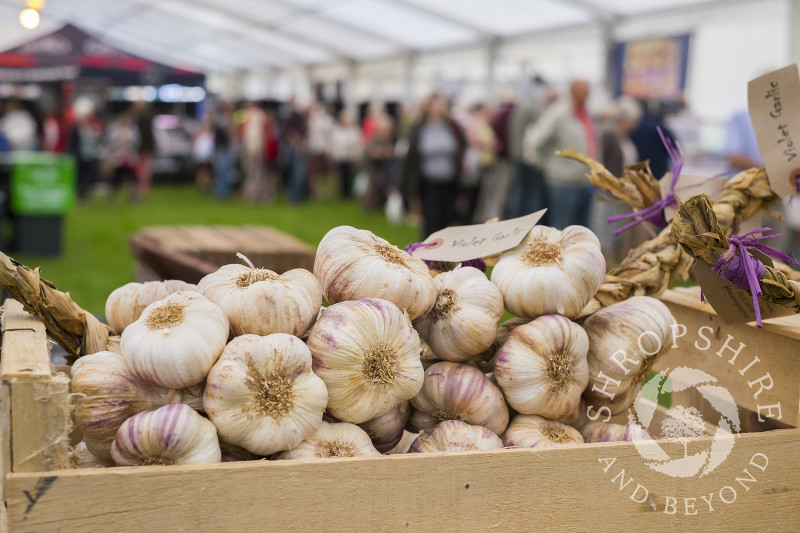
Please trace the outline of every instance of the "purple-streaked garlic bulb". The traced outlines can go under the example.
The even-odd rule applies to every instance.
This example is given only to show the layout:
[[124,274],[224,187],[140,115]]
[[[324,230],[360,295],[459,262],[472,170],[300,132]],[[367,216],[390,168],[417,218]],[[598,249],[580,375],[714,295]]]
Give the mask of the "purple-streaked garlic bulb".
[[514,329],[498,353],[495,362],[495,377],[510,406],[520,413],[538,415],[551,419],[557,419],[571,413],[577,408],[589,378],[588,364],[586,359],[589,346],[587,335],[581,327],[561,315],[545,315]]
[[412,411],[409,421],[409,429],[413,431],[430,431],[438,424],[446,420],[460,420],[472,425],[487,427],[500,436],[508,424],[509,413],[503,394],[499,387],[491,382],[478,368],[459,363],[447,362],[440,362],[429,367],[425,372],[424,383],[418,395],[411,399]]
[[546,226],[535,226],[517,247],[502,253],[491,275],[491,279],[498,287],[503,295],[506,309],[516,316],[531,318],[549,314],[558,314],[575,319],[598,290],[604,279],[606,265],[598,239],[589,229],[582,226],[569,226],[562,231]]
[[262,456],[293,448],[319,428],[328,399],[325,383],[312,371],[311,352],[299,338],[285,333],[276,333],[267,336],[245,335],[234,338],[226,347],[207,377],[203,405],[209,418],[217,428],[221,439]]
[[221,454],[216,428],[211,422],[186,405],[180,404],[170,404],[154,411],[142,412],[126,420],[120,428],[112,444],[111,453],[114,463],[119,466],[177,465],[214,463],[220,462]]
[[503,314],[503,299],[497,287],[487,279],[484,273],[474,267],[461,267],[449,272],[443,272],[434,278],[436,289],[436,300],[432,309],[422,317],[414,322],[414,326],[436,355],[443,360],[462,362],[482,352],[491,346],[497,333],[497,325]]
[[341,302],[328,307],[311,329],[307,343],[312,354],[314,371],[326,384],[329,396],[327,411],[338,420],[359,424],[383,415],[401,403],[414,397],[422,386],[424,373],[420,359],[421,342],[406,313],[389,301],[375,298]]
[[431,431],[421,433],[411,445],[407,453],[455,452],[462,451],[499,449],[503,447],[503,441],[491,430],[484,427],[472,425],[456,420],[447,420],[436,425]]
[[202,384],[183,389],[167,389],[147,382],[133,374],[122,355],[106,351],[84,356],[77,360],[71,368],[71,390],[75,398],[75,423],[82,432],[86,444],[90,452],[103,460],[110,459],[110,446],[119,428],[125,420],[138,413],[145,411],[151,411],[171,403],[185,403],[195,409],[202,410]]
[[432,308],[436,297],[436,288],[425,263],[370,232],[347,226],[340,226],[330,230],[319,243],[313,271],[320,283],[326,300],[332,304],[350,300],[373,298],[388,300],[407,313],[412,320],[420,318]]
[[588,362],[589,366],[589,382],[583,395],[588,405],[595,411],[606,406],[612,414],[622,413],[632,405],[643,382],[647,377],[655,361],[669,350],[672,344],[671,333],[675,320],[667,307],[659,300],[646,296],[636,296],[629,299],[606,307],[589,316],[582,325],[589,338]]
[[337,423],[322,422],[320,426],[316,432],[291,450],[282,452],[276,455],[273,459],[294,459],[331,458],[365,456],[376,456],[381,454],[375,448],[366,432],[354,424],[341,422]]
[[279,274],[267,269],[255,268],[250,262],[249,266],[234,264],[222,266],[219,270],[204,277],[198,284],[198,291],[222,309],[229,320],[231,331],[234,336],[247,334],[266,335],[274,333],[285,333],[299,337],[306,333],[316,319],[322,304],[322,291],[318,281],[311,272],[303,269],[295,269]]
[[580,443],[584,442],[581,433],[573,427],[535,415],[518,414],[512,420],[502,437],[506,447],[548,448]]
[[493,372],[497,353],[505,342],[513,329],[524,324],[529,323],[531,319],[514,317],[508,320],[499,326],[496,331],[495,340],[489,348],[465,361],[466,364],[476,366],[485,373]]
[[384,453],[394,448],[400,441],[403,436],[405,427],[410,413],[410,406],[408,400],[393,408],[388,413],[358,425],[367,432],[371,439],[374,446],[379,452]]
[[647,429],[635,424],[622,424],[599,422],[588,422],[579,430],[586,443],[628,441],[654,440],[654,438]]

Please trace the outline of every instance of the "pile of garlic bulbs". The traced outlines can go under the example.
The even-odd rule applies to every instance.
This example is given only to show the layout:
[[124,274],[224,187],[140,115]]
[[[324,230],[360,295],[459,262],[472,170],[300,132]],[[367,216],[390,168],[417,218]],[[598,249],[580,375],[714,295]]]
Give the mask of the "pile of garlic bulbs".
[[[606,270],[598,239],[586,228],[574,225],[562,231],[537,225],[518,246],[501,254],[490,278],[472,266],[432,275],[425,263],[369,232],[345,226],[332,229],[320,242],[313,272],[297,269],[281,274],[251,265],[225,265],[193,286],[174,281],[127,285],[111,293],[106,308],[111,327],[121,334],[120,353],[101,352],[80,358],[72,367],[76,425],[84,438],[73,454],[75,466],[192,464],[236,460],[325,458],[524,447],[544,448],[586,442],[653,438],[642,428],[604,423],[630,406],[654,361],[671,346],[666,337],[674,320],[662,302],[648,297],[636,297],[584,317],[582,311],[598,290]],[[500,325],[504,309],[519,316]]]

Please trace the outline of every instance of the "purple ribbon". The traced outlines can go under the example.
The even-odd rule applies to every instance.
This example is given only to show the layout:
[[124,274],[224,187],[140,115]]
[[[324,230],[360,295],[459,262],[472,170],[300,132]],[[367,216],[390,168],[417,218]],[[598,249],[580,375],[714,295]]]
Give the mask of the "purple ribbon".
[[[485,272],[486,268],[486,265],[482,258],[479,258],[461,262],[462,266],[471,266]],[[405,250],[408,254],[413,256],[413,252],[419,248],[433,246],[435,243],[429,243],[421,242],[419,243],[412,243],[406,246]],[[442,271],[444,270],[444,263],[440,261],[422,260],[427,264],[429,268]]]
[[667,223],[663,212],[665,207],[676,204],[675,189],[684,161],[684,155],[678,141],[674,143],[664,135],[660,127],[657,127],[659,135],[673,163],[672,176],[669,191],[666,197],[660,199],[651,205],[635,212],[610,217],[607,221],[610,223],[631,218],[635,219],[622,227],[614,231],[614,237],[636,225],[646,220],[661,228],[666,227]]
[[[759,282],[762,278],[766,270],[765,265],[758,259],[750,255],[747,248],[758,250],[771,257],[796,265],[800,265],[783,251],[759,242],[764,239],[778,237],[782,234],[772,234],[772,229],[767,227],[757,229],[741,236],[733,235],[728,239],[730,246],[713,266],[712,270],[736,287],[745,290],[749,289],[752,295],[754,310],[758,327],[762,327],[760,308],[757,299],[763,295]],[[757,234],[771,232],[765,235],[755,236]]]

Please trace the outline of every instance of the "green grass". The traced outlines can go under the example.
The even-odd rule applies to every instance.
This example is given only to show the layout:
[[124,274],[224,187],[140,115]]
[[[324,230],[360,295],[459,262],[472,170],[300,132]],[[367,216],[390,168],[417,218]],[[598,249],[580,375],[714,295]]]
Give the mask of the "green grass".
[[282,199],[273,204],[258,206],[246,205],[236,198],[221,203],[191,185],[155,187],[146,202],[134,205],[123,200],[112,202],[106,198],[94,198],[76,207],[66,216],[64,232],[64,250],[58,258],[48,258],[14,255],[15,259],[30,267],[41,266],[42,276],[55,283],[60,290],[67,291],[81,307],[102,317],[107,296],[115,288],[133,280],[134,260],[127,244],[127,237],[147,225],[184,225],[188,224],[227,225],[259,224],[272,226],[315,246],[328,230],[339,225],[349,225],[370,230],[400,247],[420,239],[420,230],[406,225],[391,226],[382,212],[368,213],[362,211],[355,201],[320,201],[294,206]]

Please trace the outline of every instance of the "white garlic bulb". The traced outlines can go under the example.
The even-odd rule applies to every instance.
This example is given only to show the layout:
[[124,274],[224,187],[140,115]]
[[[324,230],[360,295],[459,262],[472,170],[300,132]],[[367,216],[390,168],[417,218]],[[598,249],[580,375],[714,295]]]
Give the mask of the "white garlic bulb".
[[487,427],[499,435],[505,430],[509,419],[509,411],[500,388],[494,384],[476,367],[450,362],[440,362],[431,366],[425,371],[424,382],[419,394],[411,399],[412,413],[409,419],[409,429],[413,431],[430,431],[438,424],[446,420],[460,420],[472,425]]
[[179,291],[193,291],[198,290],[196,286],[180,280],[168,280],[164,281],[153,281],[142,283],[132,282],[116,289],[110,294],[106,302],[105,309],[106,320],[113,330],[119,334],[129,325],[139,318],[144,309],[149,305],[164,298],[170,294]]
[[323,421],[316,432],[292,450],[282,452],[273,457],[277,459],[293,459],[330,458],[364,456],[376,456],[381,454],[375,448],[366,432],[356,425],[342,422],[338,423],[329,423]]
[[307,342],[313,357],[313,371],[326,383],[329,396],[327,411],[336,419],[357,424],[381,416],[402,402],[414,397],[422,386],[424,373],[420,359],[421,342],[407,315],[387,300],[368,298],[355,301],[342,302],[328,307],[311,329]]
[[112,461],[99,458],[92,454],[85,442],[80,442],[69,451],[69,462],[70,468],[76,469],[97,468],[101,468],[115,466]]
[[106,351],[84,356],[77,360],[71,368],[71,390],[75,397],[75,424],[82,432],[89,451],[101,459],[110,459],[110,446],[119,428],[125,420],[138,413],[153,410],[170,403],[185,403],[196,409],[202,409],[202,385],[185,389],[175,390],[160,387],[147,382],[133,374],[122,355]]
[[244,335],[234,338],[225,348],[222,354],[208,374],[204,398],[205,411],[223,440],[259,455],[266,455],[293,448],[315,431],[321,422],[328,399],[325,383],[312,372],[312,355],[301,339],[288,334],[277,333],[266,336]]
[[578,405],[589,378],[587,359],[589,344],[585,330],[561,315],[545,315],[514,329],[497,355],[494,375],[510,406],[520,413],[540,415],[546,418],[557,419],[574,411]]
[[141,378],[164,387],[179,388],[197,384],[203,380],[225,346],[229,332],[228,320],[222,310],[199,293],[191,291],[182,291],[170,295],[158,302],[153,303],[145,309],[139,319],[125,329],[121,337],[121,349],[132,371]]
[[484,427],[472,425],[456,420],[448,420],[438,424],[429,432],[424,432],[419,435],[409,448],[408,453],[456,452],[460,451],[497,449],[503,447],[503,441],[491,430]]
[[379,452],[384,453],[393,449],[400,441],[404,433],[404,429],[410,413],[410,405],[408,401],[404,401],[383,415],[358,425],[365,430],[370,437],[374,446]]
[[671,345],[670,332],[675,321],[669,310],[660,300],[645,296],[636,296],[629,299],[606,307],[589,316],[582,325],[589,338],[588,362],[590,379],[584,394],[587,404],[596,410],[606,406],[613,415],[624,412],[633,402],[655,361],[669,350]]
[[142,412],[126,420],[120,428],[112,444],[111,454],[115,464],[120,466],[191,464],[215,463],[220,462],[221,454],[216,430],[213,424],[188,406],[181,404],[171,404],[150,412]]
[[311,272],[303,269],[292,269],[280,275],[267,269],[255,268],[250,262],[250,266],[231,264],[223,266],[216,272],[205,276],[198,285],[198,291],[224,311],[229,321],[231,330],[234,336],[247,334],[266,335],[274,333],[285,333],[300,337],[310,328],[320,311],[322,300],[322,291],[318,281]]
[[628,441],[654,440],[654,438],[647,429],[635,424],[622,424],[599,422],[589,422],[581,428],[580,432],[586,443]]
[[314,274],[321,283],[325,298],[330,304],[364,298],[378,298],[390,301],[409,314],[413,321],[429,312],[434,303],[436,292],[433,280],[425,263],[368,231],[346,226],[340,226],[329,231],[319,243],[314,266]]
[[[580,431],[582,427],[591,421],[589,417],[589,408],[586,403],[585,398],[581,397],[580,401],[575,409],[569,413],[559,418],[557,421],[573,427]],[[591,412],[595,414],[595,411]]]
[[444,360],[462,362],[490,347],[495,339],[498,323],[503,314],[503,299],[498,288],[478,269],[471,267],[461,267],[449,272],[443,272],[434,278],[436,289],[436,300],[431,311],[415,322],[414,326],[436,355]]
[[530,318],[548,314],[558,314],[575,319],[599,288],[604,279],[606,264],[597,237],[587,228],[580,226],[569,226],[562,231],[544,226],[535,226],[520,245],[501,254],[500,258],[491,275],[492,282],[496,283],[503,295],[506,309],[514,315]]
[[535,415],[517,414],[511,422],[502,437],[504,444],[508,447],[549,448],[578,443],[582,443],[583,439],[580,432],[573,427]]

